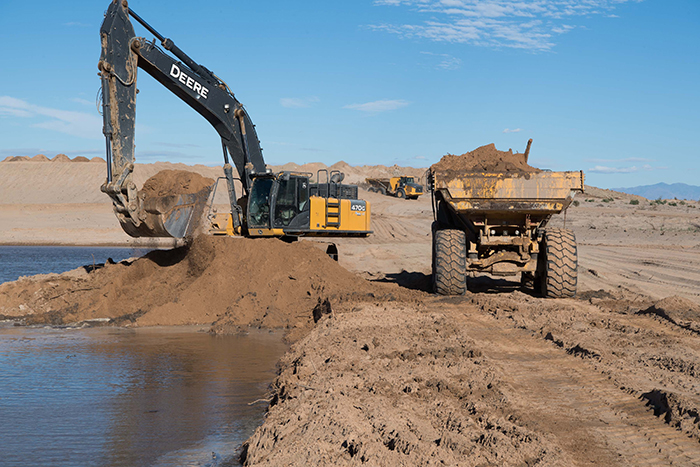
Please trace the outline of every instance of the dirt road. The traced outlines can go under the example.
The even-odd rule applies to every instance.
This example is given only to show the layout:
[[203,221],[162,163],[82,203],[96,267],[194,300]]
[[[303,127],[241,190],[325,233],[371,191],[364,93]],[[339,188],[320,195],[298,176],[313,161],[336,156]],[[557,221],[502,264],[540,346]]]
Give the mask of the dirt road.
[[[250,438],[244,457],[248,465],[300,465],[298,458],[310,465],[612,465],[700,465],[700,446],[697,428],[697,397],[677,406],[674,402],[695,394],[693,369],[680,376],[676,367],[649,369],[636,356],[659,354],[659,343],[666,342],[663,354],[683,354],[687,366],[697,368],[699,337],[647,316],[630,317],[578,300],[549,300],[545,301],[516,292],[504,296],[472,294],[462,298],[427,298],[417,307],[369,305],[338,311],[318,325],[308,337],[296,344],[283,361],[282,372],[274,387],[273,404],[264,425]],[[517,312],[522,308],[543,316],[553,315],[568,322],[562,329],[552,325],[553,336],[539,329],[541,324]],[[583,346],[588,342],[568,338],[563,330],[570,328],[605,347],[598,353]],[[592,313],[608,318],[611,327],[602,333],[589,323]],[[626,349],[628,356],[620,359],[620,348]]]

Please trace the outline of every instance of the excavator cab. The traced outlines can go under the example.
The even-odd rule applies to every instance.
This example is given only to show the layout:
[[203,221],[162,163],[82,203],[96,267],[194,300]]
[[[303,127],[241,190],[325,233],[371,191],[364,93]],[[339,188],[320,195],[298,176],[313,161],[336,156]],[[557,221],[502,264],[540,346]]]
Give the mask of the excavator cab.
[[296,174],[288,172],[283,172],[275,176],[264,175],[254,178],[248,199],[247,218],[248,231],[251,236],[275,236],[284,235],[284,229],[293,226],[303,227],[308,225],[308,217],[303,215],[308,210],[309,194],[309,174]]
[[[267,174],[254,177],[248,201],[246,222],[249,236],[321,236],[338,234],[363,236],[369,234],[369,210],[366,202],[357,198],[357,187],[353,185],[345,185],[341,183],[343,176],[339,173],[326,174],[326,182],[312,182],[312,174],[300,172],[282,172],[275,175]],[[319,181],[322,170],[316,176]]]
[[253,175],[251,186],[245,207],[245,213],[239,224],[247,227],[247,232],[235,229],[233,216],[239,213],[210,214],[211,234],[232,236],[242,234],[252,237],[271,237],[326,236],[365,236],[370,234],[370,210],[367,201],[357,199],[357,186],[342,184],[343,175],[339,173],[326,174],[325,182],[318,181],[321,177],[321,169],[314,182],[310,173],[298,172],[281,172],[276,174],[268,173]]

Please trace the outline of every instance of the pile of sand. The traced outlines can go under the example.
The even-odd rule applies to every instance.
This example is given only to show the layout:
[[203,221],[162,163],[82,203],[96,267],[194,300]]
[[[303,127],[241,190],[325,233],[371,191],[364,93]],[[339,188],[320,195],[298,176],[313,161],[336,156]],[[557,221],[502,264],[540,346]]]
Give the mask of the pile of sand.
[[28,161],[31,159],[27,156],[8,156],[1,162],[11,162]]
[[64,162],[71,162],[71,160],[67,155],[63,154],[57,154],[52,160],[51,158],[51,162],[63,163]]
[[141,191],[148,197],[159,197],[177,194],[192,194],[197,193],[206,188],[210,187],[214,184],[214,180],[203,176],[197,173],[183,170],[163,170],[154,175],[145,182]]
[[438,163],[432,165],[431,168],[434,172],[460,173],[481,172],[496,173],[525,174],[542,172],[541,170],[527,164],[524,154],[517,153],[513,154],[512,150],[506,151],[498,151],[494,143],[477,148],[470,152],[460,155],[453,155],[449,154],[442,157]]
[[43,154],[39,154],[33,157],[25,156],[8,156],[1,162],[98,162],[105,163],[105,160],[99,157],[95,157],[91,159],[83,156],[77,156],[72,159],[61,152],[52,158],[49,158]]
[[200,236],[188,247],[165,251],[154,251],[134,261],[109,264],[90,272],[28,277],[0,285],[0,317],[22,319],[29,324],[47,323],[57,325],[109,318],[112,324],[162,325],[213,324],[219,332],[235,332],[237,326],[302,327],[312,322],[312,310],[327,298],[335,303],[349,299],[372,299],[376,287],[344,269],[310,242],[285,243],[277,239],[254,239]]

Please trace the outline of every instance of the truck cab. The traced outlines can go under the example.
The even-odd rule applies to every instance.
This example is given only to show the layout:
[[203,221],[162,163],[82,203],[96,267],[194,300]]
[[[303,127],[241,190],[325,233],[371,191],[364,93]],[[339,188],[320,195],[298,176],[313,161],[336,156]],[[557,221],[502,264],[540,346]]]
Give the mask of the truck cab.
[[392,177],[390,181],[391,187],[391,192],[395,193],[395,196],[408,199],[416,199],[423,194],[423,187],[415,182],[414,177],[406,176]]

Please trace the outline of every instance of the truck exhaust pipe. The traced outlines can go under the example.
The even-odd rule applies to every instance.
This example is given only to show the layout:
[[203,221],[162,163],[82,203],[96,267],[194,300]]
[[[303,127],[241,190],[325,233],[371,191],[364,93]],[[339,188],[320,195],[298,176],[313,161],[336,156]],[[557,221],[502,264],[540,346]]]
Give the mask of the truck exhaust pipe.
[[528,163],[529,154],[533,140],[534,139],[529,139],[527,145],[524,155],[525,163]]

